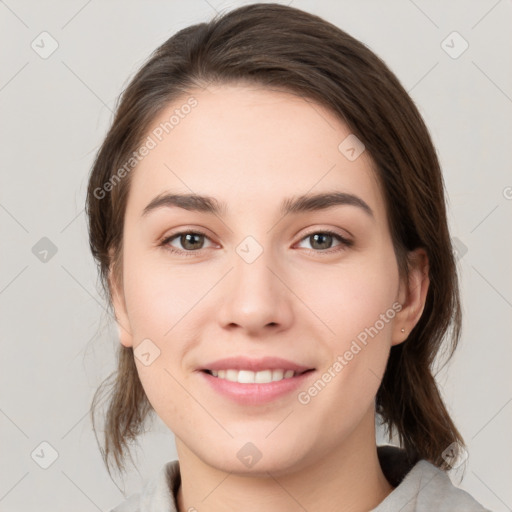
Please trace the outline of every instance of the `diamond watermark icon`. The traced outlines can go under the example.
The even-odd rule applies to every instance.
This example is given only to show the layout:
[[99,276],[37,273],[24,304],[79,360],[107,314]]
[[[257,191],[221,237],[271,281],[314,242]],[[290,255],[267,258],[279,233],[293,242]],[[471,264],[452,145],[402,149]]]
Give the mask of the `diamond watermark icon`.
[[46,441],[42,441],[31,453],[31,457],[42,469],[46,469],[50,467],[57,459],[59,455],[57,451],[51,444]]
[[237,453],[238,458],[244,465],[248,467],[252,467],[262,458],[262,454],[260,450],[251,442],[247,442]]
[[365,150],[365,146],[361,140],[354,134],[350,134],[339,144],[338,149],[349,161],[355,161]]
[[31,43],[31,48],[43,59],[47,59],[56,51],[59,46],[58,41],[46,31],[42,31]]
[[56,254],[58,249],[56,245],[47,237],[42,237],[32,248],[32,253],[43,263],[47,263]]
[[469,44],[458,31],[452,31],[441,43],[441,47],[452,59],[456,59],[460,57],[468,48]]
[[263,247],[259,244],[255,238],[249,235],[236,247],[236,252],[246,263],[251,264],[261,255],[263,251]]
[[442,457],[446,463],[450,466],[451,469],[456,469],[464,463],[468,457],[467,451],[457,442],[452,442],[442,453]]
[[159,357],[161,352],[158,346],[150,339],[146,338],[134,349],[134,354],[141,363],[145,366],[149,366]]
[[463,258],[466,253],[468,252],[468,248],[460,239],[456,237],[452,237],[451,242],[452,240],[452,248],[454,257],[456,261],[457,261]]

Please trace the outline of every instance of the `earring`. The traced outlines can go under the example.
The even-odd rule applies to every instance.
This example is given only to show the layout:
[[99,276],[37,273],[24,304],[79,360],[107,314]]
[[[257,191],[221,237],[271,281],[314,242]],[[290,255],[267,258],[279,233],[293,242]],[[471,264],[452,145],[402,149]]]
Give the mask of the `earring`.
[[405,329],[403,327],[401,330],[402,333],[405,333]]

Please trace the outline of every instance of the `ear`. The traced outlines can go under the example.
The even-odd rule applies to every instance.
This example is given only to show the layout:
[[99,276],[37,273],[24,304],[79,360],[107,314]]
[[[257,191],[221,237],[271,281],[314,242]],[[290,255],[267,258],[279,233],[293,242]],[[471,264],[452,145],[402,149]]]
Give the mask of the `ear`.
[[116,281],[111,265],[109,272],[108,280],[110,292],[114,309],[115,317],[117,323],[120,343],[127,348],[133,346],[133,337],[131,331],[129,319],[127,313],[124,297],[124,292]]
[[392,345],[396,345],[405,341],[412,330],[419,320],[423,312],[430,281],[429,278],[429,264],[428,257],[424,249],[419,248],[408,253],[409,277],[408,282],[401,279],[398,296],[398,300],[402,307],[395,317],[395,321],[393,326]]

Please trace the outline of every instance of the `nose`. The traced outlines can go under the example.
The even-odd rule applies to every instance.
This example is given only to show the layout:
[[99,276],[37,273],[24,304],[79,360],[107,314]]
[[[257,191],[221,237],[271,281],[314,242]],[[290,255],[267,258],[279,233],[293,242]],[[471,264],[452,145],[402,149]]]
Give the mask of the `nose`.
[[245,331],[247,335],[261,335],[267,332],[277,332],[287,329],[293,320],[292,300],[293,294],[286,285],[286,277],[272,257],[271,251],[264,251],[256,260],[249,263],[236,253],[232,256],[233,268],[226,277],[220,291],[219,304],[217,316],[221,327],[225,329]]

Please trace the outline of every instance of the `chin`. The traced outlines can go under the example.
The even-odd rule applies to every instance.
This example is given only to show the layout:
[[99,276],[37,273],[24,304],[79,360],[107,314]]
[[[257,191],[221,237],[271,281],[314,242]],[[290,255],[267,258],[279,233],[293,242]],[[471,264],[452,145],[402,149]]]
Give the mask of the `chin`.
[[305,454],[297,451],[294,445],[285,446],[281,443],[265,441],[263,436],[261,442],[245,440],[231,440],[228,446],[216,446],[214,451],[200,453],[202,460],[211,466],[224,472],[240,475],[246,475],[268,477],[268,473],[275,475],[285,474],[298,469],[305,464]]

